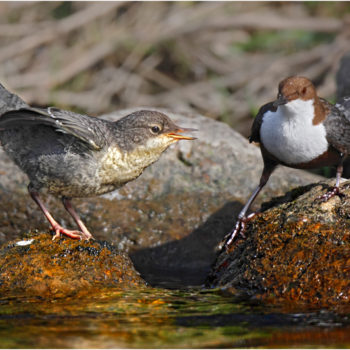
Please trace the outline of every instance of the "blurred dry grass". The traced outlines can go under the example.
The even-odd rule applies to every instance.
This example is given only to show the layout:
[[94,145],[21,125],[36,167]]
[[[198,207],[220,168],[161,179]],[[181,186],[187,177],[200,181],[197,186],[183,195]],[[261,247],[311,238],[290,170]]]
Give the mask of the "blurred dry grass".
[[56,2],[0,2],[0,79],[7,87],[16,92],[33,104],[54,105],[96,115],[131,106],[159,106],[184,111],[197,111],[205,115],[225,121],[244,134],[248,134],[252,116],[260,105],[274,98],[278,82],[283,78],[292,74],[306,75],[316,83],[322,96],[330,98],[335,94],[334,78],[340,57],[350,49],[350,4],[346,2],[325,3],[289,2]]

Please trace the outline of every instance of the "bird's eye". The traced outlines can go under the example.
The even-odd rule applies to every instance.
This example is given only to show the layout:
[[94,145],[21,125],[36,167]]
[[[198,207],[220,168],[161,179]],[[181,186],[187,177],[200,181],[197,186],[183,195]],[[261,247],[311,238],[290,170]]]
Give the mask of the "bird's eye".
[[151,128],[151,132],[154,134],[158,134],[160,131],[161,130],[160,127],[155,125],[156,126],[152,126]]

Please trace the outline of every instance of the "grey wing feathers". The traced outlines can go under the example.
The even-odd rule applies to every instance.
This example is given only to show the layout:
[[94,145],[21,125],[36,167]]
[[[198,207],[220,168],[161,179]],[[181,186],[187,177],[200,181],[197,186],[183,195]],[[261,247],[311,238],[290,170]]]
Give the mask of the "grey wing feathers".
[[341,98],[338,102],[337,102],[335,106],[345,117],[350,123],[350,96],[349,96]]
[[34,108],[29,107],[16,110],[8,111],[0,117],[0,129],[7,129],[19,127],[26,125],[44,125],[53,127],[56,131],[72,135],[84,142],[88,144],[90,148],[97,150],[102,149],[106,143],[106,128],[104,124],[109,122],[91,117],[74,113],[69,111],[65,111],[50,107],[46,109]]
[[28,107],[28,105],[18,96],[14,94],[9,91],[1,84],[0,85],[0,115],[1,115],[10,110],[16,110],[22,108]]
[[340,152],[344,154],[350,154],[350,111],[347,109],[350,108],[350,99],[346,98],[349,99],[342,104],[337,104],[334,106],[329,104],[330,108],[329,114],[327,118],[324,123],[326,130],[327,134],[326,136],[329,143]]

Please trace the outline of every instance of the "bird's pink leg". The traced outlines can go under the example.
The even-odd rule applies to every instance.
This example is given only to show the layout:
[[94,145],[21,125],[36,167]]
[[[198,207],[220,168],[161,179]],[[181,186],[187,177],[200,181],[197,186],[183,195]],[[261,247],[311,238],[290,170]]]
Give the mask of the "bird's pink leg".
[[340,195],[339,196],[343,195],[340,191],[339,189],[341,176],[343,172],[343,164],[344,160],[346,157],[347,156],[343,155],[342,156],[340,163],[337,167],[336,174],[336,183],[334,187],[329,191],[324,194],[316,198],[323,202],[327,202],[330,199],[336,195]]
[[255,190],[244,207],[239,214],[235,226],[231,232],[225,236],[224,240],[224,244],[223,247],[227,250],[233,242],[237,237],[239,235],[241,235],[244,239],[245,237],[244,233],[246,229],[246,224],[257,214],[255,213],[251,213],[250,215],[246,216],[246,214],[249,209],[249,208],[254,200],[261,190],[263,186],[259,185]]
[[62,234],[74,239],[78,239],[85,238],[84,234],[82,232],[78,231],[69,230],[62,227],[52,216],[47,209],[44,204],[41,200],[38,193],[34,191],[29,188],[28,190],[32,198],[37,204],[40,208],[51,225],[53,231],[55,231],[55,235],[53,236],[53,240],[60,237],[61,233]]
[[76,212],[73,207],[70,200],[68,198],[64,197],[62,200],[63,203],[65,208],[68,212],[73,218],[81,230],[82,232],[83,238],[87,240],[88,240],[94,237],[92,235],[89,231]]
[[227,250],[237,237],[240,234],[244,239],[245,237],[244,233],[246,229],[246,224],[258,213],[252,213],[246,217],[246,214],[254,200],[260,192],[267,182],[272,173],[276,166],[268,164],[265,164],[260,180],[259,184],[252,194],[251,196],[239,214],[234,229],[228,234],[224,237],[223,244],[220,245]]

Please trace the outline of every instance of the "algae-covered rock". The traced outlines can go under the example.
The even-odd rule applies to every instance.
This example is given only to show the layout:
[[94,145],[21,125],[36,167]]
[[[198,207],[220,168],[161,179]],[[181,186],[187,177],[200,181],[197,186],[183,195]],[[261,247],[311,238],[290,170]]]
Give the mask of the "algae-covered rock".
[[[230,288],[246,293],[251,296],[258,296],[270,302],[301,303],[314,307],[334,307],[350,303],[350,182],[346,182],[341,187],[342,196],[335,196],[326,202],[322,202],[318,197],[326,192],[328,186],[324,184],[317,184],[295,189],[283,197],[278,198],[267,206],[276,205],[253,218],[247,227],[246,239],[239,238],[228,252],[222,250],[213,268],[209,281],[212,285]],[[334,184],[334,180],[328,180],[328,185]]]
[[39,296],[44,298],[68,296],[78,293],[91,293],[102,288],[118,287],[123,288],[129,288],[144,285],[143,281],[135,270],[128,256],[106,242],[98,241],[81,241],[63,238],[53,241],[48,234],[29,234],[25,239],[12,241],[3,245],[0,249],[0,295],[13,295]]

